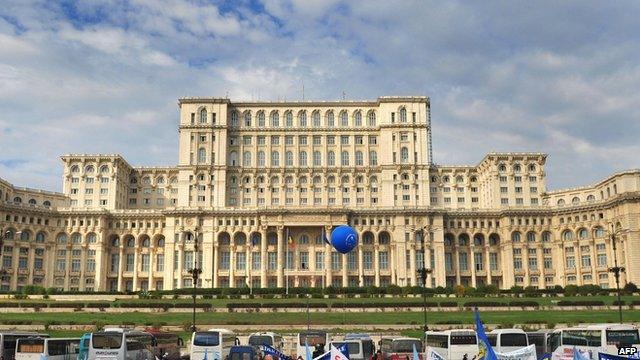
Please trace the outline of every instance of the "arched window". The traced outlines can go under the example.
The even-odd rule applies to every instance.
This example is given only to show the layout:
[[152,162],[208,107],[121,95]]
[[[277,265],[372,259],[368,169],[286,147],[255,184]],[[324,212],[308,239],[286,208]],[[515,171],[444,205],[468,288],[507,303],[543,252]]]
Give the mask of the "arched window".
[[335,182],[335,177],[333,176],[329,176],[327,179],[327,183],[330,184],[334,184]]
[[390,242],[390,238],[391,238],[389,233],[385,231],[382,231],[379,235],[378,240],[379,238],[379,244],[382,245],[388,245]]
[[[301,110],[298,114],[298,118],[299,126],[302,127],[307,127],[307,119],[306,112],[302,111]],[[316,116],[314,112],[314,115],[312,116]],[[319,115],[319,114],[317,115],[318,117]]]
[[170,184],[177,184],[178,182],[177,176],[176,178],[175,176],[170,179]]
[[405,107],[401,108],[399,112],[400,122],[402,123],[406,123],[407,121],[407,112]]
[[67,235],[64,233],[59,233],[57,237],[57,243],[62,244],[66,244],[68,239]]
[[117,235],[113,235],[111,238],[111,239],[110,243],[112,247],[119,247],[120,245],[119,237]]
[[35,199],[31,199],[28,201],[29,205],[35,206],[36,205],[36,201]]
[[23,241],[29,241],[31,236],[31,234],[29,230],[23,230],[20,234],[20,240]]
[[363,155],[361,151],[356,151],[355,156],[355,165],[358,166],[363,166],[364,164],[363,165],[364,160],[363,159]]
[[588,230],[584,228],[582,228],[578,231],[578,235],[580,239],[587,239],[589,235],[588,232]]
[[299,178],[298,182],[302,185],[306,185],[307,183],[307,177],[305,176],[303,176]]
[[401,150],[401,162],[403,163],[407,163],[409,160],[409,155],[408,148],[406,147],[402,147]]
[[341,154],[341,165],[344,166],[349,166],[349,155],[348,151],[342,151]]
[[308,235],[304,234],[299,237],[298,242],[300,244],[307,244],[309,243],[309,239]]
[[377,182],[377,177],[374,176],[370,178],[369,182],[371,187],[377,187],[378,181]]
[[521,165],[519,164],[515,164],[513,167],[514,172],[517,173],[521,172]]
[[456,182],[459,183],[463,183],[464,179],[462,176],[458,175],[457,177],[456,175]]
[[520,232],[516,231],[515,230],[512,234],[512,242],[517,243],[521,241],[521,236]]
[[375,150],[371,150],[369,153],[369,165],[372,166],[377,166],[377,153]]
[[349,126],[348,121],[348,115],[347,111],[344,110],[340,112],[340,126],[345,127]]
[[335,166],[335,154],[333,151],[329,151],[327,154],[327,166]]
[[595,202],[596,199],[594,195],[588,195],[587,198],[587,202]]
[[272,151],[271,154],[271,166],[274,167],[278,167],[279,165],[279,152],[277,151]]
[[370,126],[376,126],[376,115],[374,111],[372,110],[368,112],[367,117],[367,125]]
[[489,244],[492,246],[496,246],[500,244],[500,238],[498,234],[492,233],[494,234],[490,234],[489,239]]
[[505,164],[499,164],[498,168],[500,172],[506,172],[507,169]]
[[165,238],[162,236],[160,236],[157,241],[157,246],[161,248],[163,248],[165,245]]
[[238,155],[236,151],[232,151],[230,154],[230,165],[233,166],[237,166],[238,164]]
[[22,201],[21,197],[14,197],[14,203],[22,203]]
[[285,126],[288,127],[293,127],[293,114],[291,111],[287,111],[285,114]]
[[199,148],[198,151],[198,163],[201,164],[206,163],[206,149],[204,148]]
[[565,230],[562,234],[562,236],[563,240],[568,241],[572,240],[573,238],[573,232],[570,230]]
[[43,206],[47,207],[51,207],[51,205],[50,201],[44,201],[43,204]]
[[320,176],[315,176],[313,179],[313,184],[316,186],[320,185],[322,181]]
[[247,166],[247,167],[251,166],[251,152],[249,151],[245,151],[243,154],[243,166]]
[[362,114],[359,110],[354,113],[354,126],[362,126]]
[[258,167],[264,167],[265,165],[265,154],[263,151],[259,151],[258,153],[257,162]]
[[237,111],[232,111],[231,114],[231,126],[233,127],[237,127],[239,125],[238,122],[238,115]]
[[551,242],[552,235],[551,232],[545,231],[544,233],[543,231],[541,238],[542,238],[542,242]]
[[316,110],[311,114],[311,118],[313,122],[313,126],[315,127],[319,127],[321,126],[320,121],[320,111]]
[[148,248],[150,245],[150,241],[149,237],[145,236],[142,240],[141,242],[141,246],[145,248]]
[[307,154],[305,151],[301,151],[299,155],[299,166],[304,167],[302,166],[306,167],[307,165]]
[[321,166],[321,152],[319,151],[314,151],[313,154],[313,166]]
[[126,247],[132,248],[135,247],[135,239],[133,237],[129,237],[126,242]]
[[294,160],[293,158],[293,154],[291,151],[287,151],[285,154],[285,166],[288,167],[292,167],[293,165]]
[[526,236],[527,238],[527,242],[535,242],[536,240],[536,233],[532,231],[528,232],[527,232]]
[[[335,126],[335,122],[334,115],[333,111],[327,111],[326,116],[326,125],[329,127],[333,127]],[[319,117],[319,114],[318,115]]]
[[86,235],[87,243],[91,244],[96,243],[97,238],[95,233],[90,233]]
[[469,237],[467,234],[463,233],[458,236],[458,242],[459,246],[468,246],[469,244]]
[[103,173],[104,174],[109,172],[109,166],[107,165],[102,165],[100,168],[100,173]]
[[535,172],[536,170],[536,165],[534,164],[529,164],[528,168],[529,170],[529,172]]
[[244,113],[244,126],[250,127],[251,125],[251,113],[252,112],[248,111]]
[[565,203],[564,199],[558,199],[557,201],[557,205],[560,206],[566,205],[565,204]]
[[483,246],[484,244],[484,235],[479,233],[479,234],[474,235],[474,245],[477,246]]
[[257,122],[259,127],[265,127],[265,115],[264,111],[259,111],[257,115],[258,119]]
[[450,177],[448,176],[444,176],[443,178],[443,182],[445,183],[449,183]]
[[146,176],[147,177],[144,177],[142,181],[143,181],[143,184],[147,185],[151,184],[151,180],[150,177]]
[[157,178],[156,181],[157,184],[164,184],[165,180],[163,176],[161,176]]
[[444,235],[444,245],[447,246],[452,246],[454,245],[455,237],[453,234],[449,233],[448,233]]
[[573,197],[572,200],[572,204],[575,205],[576,205],[580,203],[580,201],[579,197],[575,196],[577,197]]
[[604,237],[605,236],[605,232],[603,227],[602,227],[599,226],[594,229],[594,233],[595,237],[600,238]]
[[279,127],[279,115],[277,111],[273,111],[270,115],[270,123],[271,127]]
[[72,233],[71,239],[73,244],[81,244],[82,242],[82,238],[80,234],[78,233],[74,233],[73,235]]
[[36,243],[44,243],[46,240],[46,234],[43,232],[38,232],[36,235],[35,239]]
[[85,173],[90,174],[94,173],[95,170],[94,166],[90,165],[89,165],[85,167]]
[[205,124],[207,121],[207,112],[206,108],[202,108],[200,112],[200,117],[199,121],[201,124]]

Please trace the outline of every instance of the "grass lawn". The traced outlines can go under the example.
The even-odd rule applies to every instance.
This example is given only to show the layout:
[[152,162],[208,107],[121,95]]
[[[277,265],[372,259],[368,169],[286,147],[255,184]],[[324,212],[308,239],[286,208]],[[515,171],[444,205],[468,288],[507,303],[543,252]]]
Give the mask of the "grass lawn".
[[[91,313],[81,312],[59,313],[35,313],[3,313],[0,317],[0,321],[6,324],[16,321],[29,322],[33,324],[91,324],[97,322],[114,325],[126,323],[140,325],[162,324],[171,325],[182,325],[191,322],[191,313],[142,313],[138,312],[116,313]],[[618,314],[616,310],[585,311],[540,310],[538,311],[482,311],[483,323],[492,324],[571,323],[586,322],[590,323],[617,322]],[[338,325],[342,324],[359,325],[374,325],[378,324],[393,325],[420,325],[424,315],[420,312],[348,313],[333,311],[318,313],[310,313],[311,323],[317,325]],[[201,324],[234,325],[268,324],[281,325],[306,325],[306,313],[275,313],[271,312],[253,313],[226,313],[198,312],[196,321]],[[474,319],[471,311],[441,312],[428,312],[428,322],[432,324],[472,324]],[[623,310],[623,318],[628,322],[640,322],[640,310]]]

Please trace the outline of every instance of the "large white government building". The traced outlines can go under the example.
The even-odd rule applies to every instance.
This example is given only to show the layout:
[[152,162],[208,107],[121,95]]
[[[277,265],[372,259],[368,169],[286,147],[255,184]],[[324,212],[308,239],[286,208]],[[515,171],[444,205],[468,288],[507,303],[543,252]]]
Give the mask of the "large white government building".
[[[3,235],[0,289],[17,290],[30,283],[70,291],[127,291],[171,289],[193,286],[190,271],[196,262],[202,270],[200,287],[259,287],[320,286],[421,285],[417,270],[427,265],[429,287],[461,285],[474,286],[493,284],[505,289],[515,285],[540,287],[593,284],[608,288],[616,285],[608,269],[615,261],[610,233],[617,234],[617,261],[628,270],[622,274],[622,283],[640,281],[640,169],[617,173],[591,186],[551,191],[546,188],[545,153],[490,153],[473,166],[436,165],[431,158],[430,102],[427,97],[381,97],[374,101],[236,102],[222,98],[180,98],[179,162],[173,167],[134,167],[119,155],[64,154],[63,194],[17,187],[0,179],[0,225]],[[348,255],[339,254],[322,240],[322,234],[341,224],[351,224],[359,234],[359,245]]]

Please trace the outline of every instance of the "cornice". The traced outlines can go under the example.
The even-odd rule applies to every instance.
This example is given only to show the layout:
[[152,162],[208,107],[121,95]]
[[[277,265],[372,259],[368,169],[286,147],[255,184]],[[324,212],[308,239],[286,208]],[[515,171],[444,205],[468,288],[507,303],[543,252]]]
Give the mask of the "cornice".
[[403,102],[418,103],[423,103],[430,104],[430,98],[423,96],[383,96],[375,100],[340,100],[318,101],[243,101],[232,102],[229,98],[203,97],[183,97],[178,99],[178,105],[187,104],[226,104],[235,107],[309,107],[313,106],[322,107],[345,107],[368,106],[378,106],[382,103],[399,103]]

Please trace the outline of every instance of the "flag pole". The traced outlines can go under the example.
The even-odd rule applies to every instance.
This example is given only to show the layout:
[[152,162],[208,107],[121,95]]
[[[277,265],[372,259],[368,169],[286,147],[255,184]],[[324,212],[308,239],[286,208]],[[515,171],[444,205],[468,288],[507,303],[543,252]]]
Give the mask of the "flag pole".
[[[326,273],[327,269],[324,269],[324,264],[326,264],[324,257],[323,258],[323,262],[322,285],[323,290],[326,286]],[[321,239],[323,247],[325,247],[325,230],[323,225],[321,228]],[[327,255],[325,254],[324,254],[325,256]]]
[[289,266],[289,257],[288,255],[290,250],[289,247],[290,247],[289,240],[290,239],[289,228],[287,228],[287,234],[286,238],[287,248],[285,266],[285,279],[286,283],[285,292],[287,296],[289,293],[288,270]]

